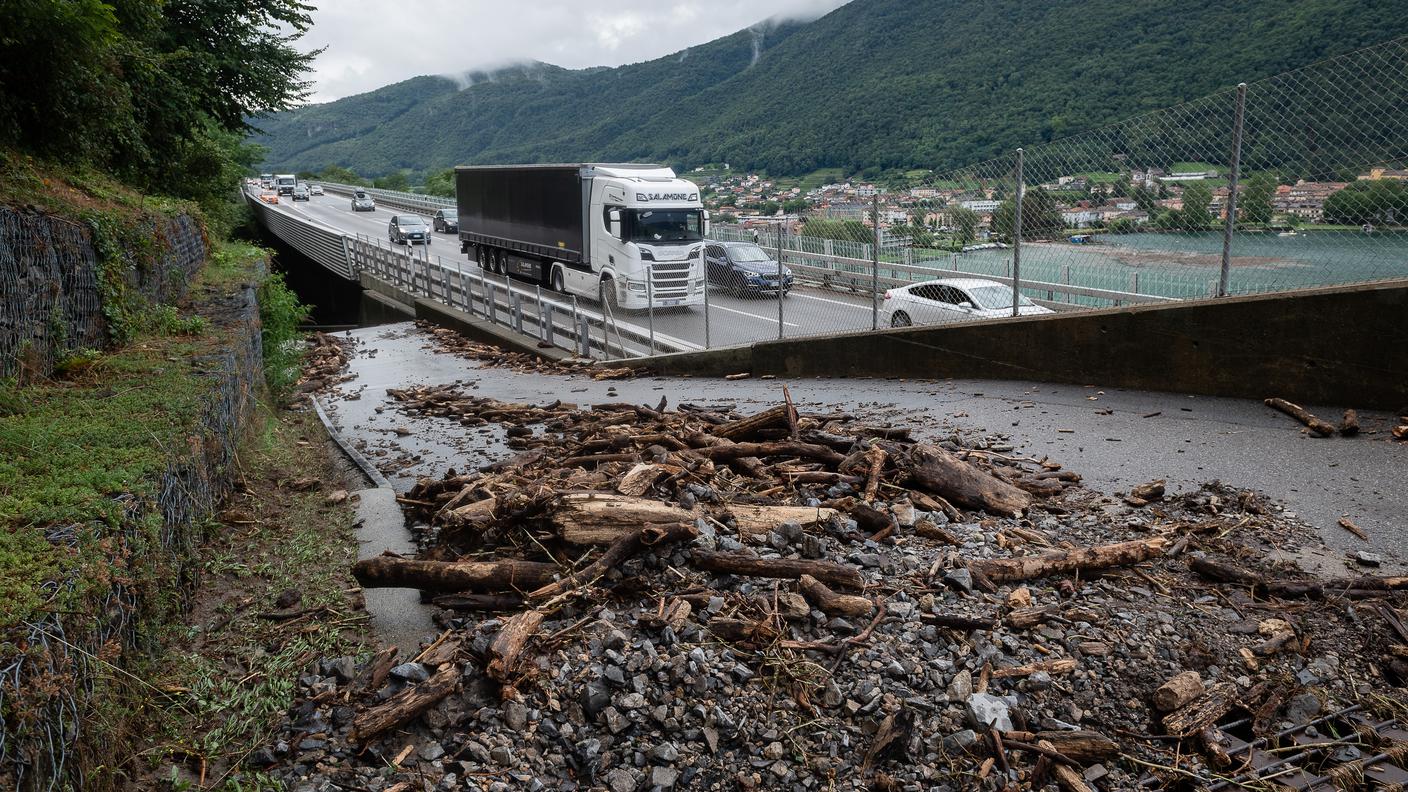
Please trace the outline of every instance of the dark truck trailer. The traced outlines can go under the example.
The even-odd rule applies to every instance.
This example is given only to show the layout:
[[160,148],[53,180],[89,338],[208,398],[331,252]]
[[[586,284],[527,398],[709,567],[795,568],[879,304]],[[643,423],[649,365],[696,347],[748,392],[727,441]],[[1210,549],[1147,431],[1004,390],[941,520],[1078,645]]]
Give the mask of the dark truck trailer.
[[583,177],[580,165],[524,165],[518,166],[456,167],[456,195],[461,245],[504,261],[479,262],[500,271],[506,271],[546,283],[546,261],[559,261],[569,266],[590,267],[590,247],[585,225],[590,203],[590,180]]

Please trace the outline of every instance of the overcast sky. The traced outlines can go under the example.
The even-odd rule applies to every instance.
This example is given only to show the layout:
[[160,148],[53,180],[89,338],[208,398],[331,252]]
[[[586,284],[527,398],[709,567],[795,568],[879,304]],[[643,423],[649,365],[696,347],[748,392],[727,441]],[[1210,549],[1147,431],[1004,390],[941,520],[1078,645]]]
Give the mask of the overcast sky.
[[455,73],[525,60],[538,60],[568,68],[617,65],[648,60],[731,34],[772,16],[814,18],[844,4],[847,0],[408,0],[387,3],[383,0],[315,0],[314,25],[302,41],[303,47],[328,47],[314,65],[312,101],[323,102],[370,90],[417,75]]

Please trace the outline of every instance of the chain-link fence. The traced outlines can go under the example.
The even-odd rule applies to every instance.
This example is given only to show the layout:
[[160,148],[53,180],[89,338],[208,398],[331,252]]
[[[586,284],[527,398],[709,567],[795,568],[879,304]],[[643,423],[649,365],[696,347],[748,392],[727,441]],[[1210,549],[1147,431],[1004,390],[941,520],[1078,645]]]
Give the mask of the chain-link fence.
[[[949,171],[918,171],[789,190],[760,176],[716,176],[710,186],[715,199],[789,202],[797,209],[785,216],[740,216],[736,224],[716,226],[710,251],[711,311],[735,320],[728,337],[710,339],[711,346],[761,338],[986,319],[1152,302],[1262,293],[1408,277],[1408,44],[1408,37],[1073,137],[1015,150],[1008,156]],[[778,278],[794,285],[774,311],[756,298],[776,299]]]

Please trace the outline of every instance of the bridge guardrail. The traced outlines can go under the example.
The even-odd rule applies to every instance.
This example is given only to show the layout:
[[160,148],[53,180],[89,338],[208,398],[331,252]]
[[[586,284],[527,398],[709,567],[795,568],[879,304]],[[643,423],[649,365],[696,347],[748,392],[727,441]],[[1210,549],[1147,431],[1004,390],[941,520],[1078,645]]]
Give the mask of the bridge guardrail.
[[367,273],[410,294],[429,299],[537,339],[541,343],[569,350],[585,358],[598,353],[607,360],[647,355],[656,352],[696,351],[700,346],[660,333],[652,333],[580,305],[576,297],[546,292],[540,287],[527,287],[486,273],[477,266],[467,268],[457,258],[452,265],[439,256],[431,255],[427,248],[398,250],[379,239],[361,236],[346,238],[348,253],[357,271]]
[[304,218],[292,216],[277,205],[268,204],[246,191],[246,199],[265,226],[274,235],[301,253],[342,277],[353,281],[357,277],[344,242],[345,236],[338,230],[323,226]]
[[363,190],[373,197],[378,203],[386,206],[429,215],[440,209],[454,209],[456,205],[453,199],[444,198],[413,193],[355,186],[338,183],[320,182],[325,190],[341,195],[351,196],[355,190]]

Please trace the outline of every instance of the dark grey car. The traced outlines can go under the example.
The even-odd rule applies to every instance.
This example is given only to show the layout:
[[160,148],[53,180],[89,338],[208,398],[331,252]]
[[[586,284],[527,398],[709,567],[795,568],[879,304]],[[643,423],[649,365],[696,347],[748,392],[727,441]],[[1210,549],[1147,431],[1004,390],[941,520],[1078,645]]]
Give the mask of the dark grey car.
[[392,243],[407,244],[422,244],[429,245],[431,241],[431,233],[423,218],[417,215],[396,215],[391,217],[388,228],[389,238]]
[[779,289],[779,269],[777,261],[763,248],[752,242],[712,242],[707,245],[706,252],[708,282],[712,285],[727,289],[741,296],[748,294],[786,296],[794,282],[792,271],[784,265],[781,269],[781,285]]
[[432,216],[432,226],[434,231],[444,233],[458,233],[458,217],[457,210],[447,209],[441,209],[436,211]]

